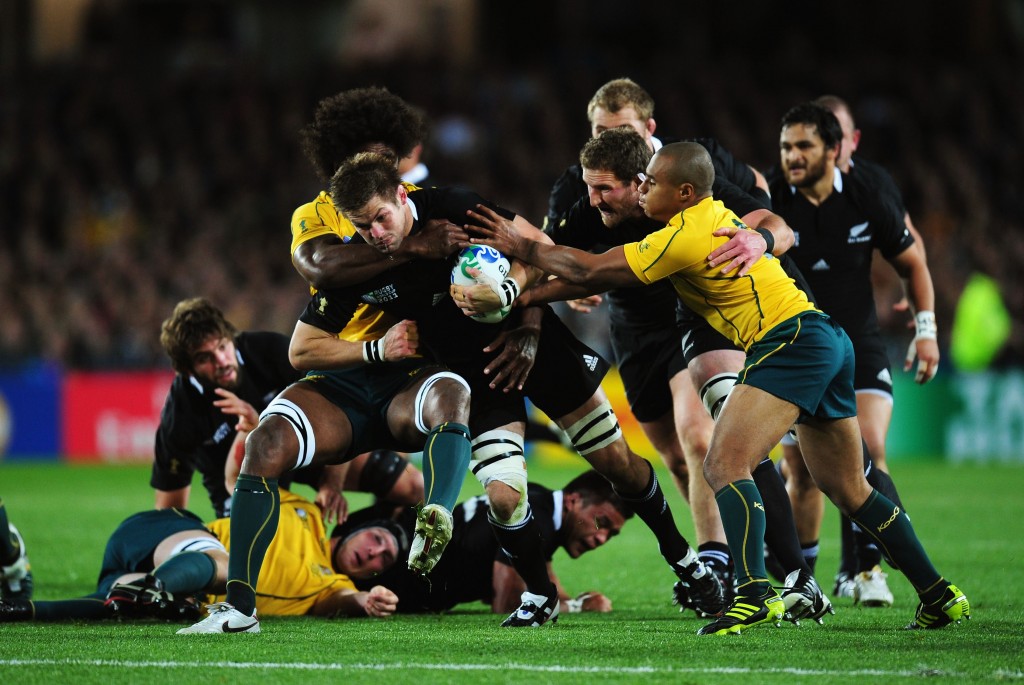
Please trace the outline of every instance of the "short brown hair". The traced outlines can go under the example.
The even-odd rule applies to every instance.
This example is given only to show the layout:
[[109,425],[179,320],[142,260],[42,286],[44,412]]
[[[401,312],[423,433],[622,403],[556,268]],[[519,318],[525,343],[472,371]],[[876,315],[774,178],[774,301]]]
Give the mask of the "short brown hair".
[[356,213],[375,197],[393,198],[401,181],[394,156],[375,153],[359,153],[341,165],[330,181],[329,191],[336,208],[345,214]]
[[595,109],[599,107],[611,113],[616,113],[625,107],[632,106],[639,118],[644,121],[653,117],[654,111],[654,100],[648,92],[629,78],[618,78],[606,83],[598,89],[588,104],[587,113],[588,119],[592,124]]
[[181,301],[175,307],[170,317],[163,322],[161,328],[160,343],[168,356],[175,371],[182,374],[192,373],[192,356],[197,349],[211,337],[224,338],[233,338],[236,333],[235,327],[226,320],[222,311],[204,298],[197,297]]
[[630,181],[645,170],[652,155],[651,151],[643,137],[630,127],[620,127],[606,130],[587,141],[580,153],[580,163],[582,168],[597,171],[607,171],[613,173],[618,180],[625,182]]

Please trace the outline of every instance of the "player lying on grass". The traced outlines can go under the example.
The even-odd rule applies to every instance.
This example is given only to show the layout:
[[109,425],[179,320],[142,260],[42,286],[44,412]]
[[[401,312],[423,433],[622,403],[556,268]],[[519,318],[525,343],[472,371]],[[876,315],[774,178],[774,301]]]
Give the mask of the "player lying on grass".
[[[227,577],[230,518],[219,518],[207,525],[188,510],[166,509],[139,512],[123,521],[108,540],[95,592],[80,598],[52,601],[0,600],[0,621],[92,620],[113,617],[153,617],[171,620],[194,620],[200,616],[199,604],[208,594],[222,595]],[[391,567],[399,557],[408,555],[408,535],[391,521],[380,519],[353,526],[346,536],[327,538],[322,514],[315,504],[282,489],[278,532],[269,548],[257,590],[256,608],[262,615],[363,616],[387,616],[394,612],[398,597],[384,587],[374,586],[364,591],[356,589],[354,579],[369,579]]]
[[484,236],[475,240],[598,293],[611,287],[647,284],[667,277],[683,302],[747,352],[745,366],[718,419],[704,467],[705,476],[715,493],[735,567],[737,596],[725,614],[703,627],[699,634],[729,634],[765,622],[778,622],[784,614],[783,602],[768,579],[763,556],[765,521],[763,501],[751,477],[751,469],[795,423],[811,475],[841,511],[874,537],[894,566],[903,572],[919,594],[920,604],[909,628],[937,628],[970,616],[968,598],[933,567],[903,510],[868,484],[863,475],[861,438],[856,419],[852,345],[843,330],[810,303],[773,258],[761,257],[744,276],[721,274],[721,267],[709,267],[706,256],[726,238],[713,235],[720,226],[747,227],[711,193],[714,169],[706,150],[693,142],[665,146],[649,161],[639,200],[648,215],[668,225],[640,241],[594,255],[567,247],[545,245],[522,238],[511,224],[485,208],[469,213],[467,228]]
[[[525,585],[490,529],[488,500],[483,495],[460,504],[453,510],[454,532],[445,553],[427,579],[412,573],[400,562],[377,578],[356,580],[356,586],[362,588],[377,584],[387,587],[400,597],[398,613],[422,613],[447,611],[464,602],[484,602],[496,613],[506,614],[517,607]],[[550,563],[555,551],[561,548],[573,559],[606,543],[618,534],[626,521],[634,515],[606,478],[594,470],[589,470],[571,480],[563,489],[553,491],[535,483],[528,483],[527,497],[538,527],[549,574],[558,589],[561,612],[611,611],[613,602],[603,594],[593,590],[571,596],[561,585]],[[409,510],[396,521],[410,535],[415,523],[414,511]],[[358,527],[361,512],[355,512],[350,521],[335,530],[335,534]]]

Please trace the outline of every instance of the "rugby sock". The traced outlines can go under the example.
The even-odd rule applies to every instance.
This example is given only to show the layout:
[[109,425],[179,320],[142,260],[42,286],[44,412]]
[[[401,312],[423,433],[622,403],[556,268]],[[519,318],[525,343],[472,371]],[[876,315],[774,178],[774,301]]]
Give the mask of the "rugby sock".
[[856,549],[857,547],[852,523],[847,516],[840,516],[840,524],[841,552],[839,569],[838,570],[839,574],[844,574],[852,576],[858,572],[858,565]]
[[43,621],[69,619],[81,619],[90,620],[106,618],[110,615],[104,604],[104,598],[83,597],[77,599],[50,601],[32,601],[33,613],[31,620]]
[[216,564],[212,557],[202,552],[195,551],[181,553],[169,559],[154,570],[152,574],[163,582],[165,590],[174,594],[182,593],[191,594],[199,593],[206,589],[214,578],[216,571]]
[[926,603],[925,593],[931,593],[935,596],[941,595],[944,588],[941,583],[942,578],[932,564],[916,535],[908,518],[901,508],[875,489],[858,511],[851,515],[850,519],[875,540],[879,548],[893,564],[894,568],[903,572]]
[[801,543],[801,550],[806,564],[813,575],[815,570],[816,564],[820,549],[819,540],[815,540],[807,543]]
[[230,520],[231,553],[229,557],[226,601],[248,617],[255,612],[256,588],[260,569],[268,548],[277,531],[280,512],[280,499],[277,480],[241,474],[237,481],[232,500],[232,514]]
[[699,544],[698,551],[698,556],[705,564],[720,568],[728,568],[731,564],[731,557],[728,545],[720,542],[712,541]]
[[519,523],[508,525],[500,523],[488,514],[488,520],[502,549],[526,584],[526,588],[530,593],[551,597],[553,584],[548,574],[546,563],[542,550],[542,541],[539,529],[532,515],[532,509],[528,509],[525,519]]
[[651,529],[658,541],[661,554],[675,570],[677,565],[690,551],[690,546],[677,528],[671,510],[662,490],[652,465],[644,459],[650,469],[650,481],[642,492],[633,494],[625,493],[617,488],[613,488],[616,492],[638,516]]
[[764,563],[763,544],[766,521],[763,502],[752,479],[742,479],[728,484],[716,493],[716,499],[734,562],[737,594],[745,596],[759,596],[771,589]]
[[[905,508],[900,498],[894,482],[888,473],[876,468],[866,444],[862,441],[864,460],[865,475],[868,482],[871,486],[898,506],[905,512]],[[854,542],[856,546],[856,568],[857,572],[870,570],[881,563],[882,553],[873,543],[871,539],[854,526]]]
[[450,511],[455,507],[472,455],[469,427],[458,423],[446,422],[435,427],[429,432],[424,446],[422,461],[426,504],[439,504]]
[[755,486],[761,497],[764,505],[765,524],[764,541],[775,560],[781,566],[783,573],[779,579],[783,580],[793,570],[812,570],[807,567],[796,531],[795,521],[790,500],[783,480],[770,458],[765,457],[752,472]]
[[11,533],[8,519],[4,503],[0,499],[0,566],[8,566],[14,563],[20,557],[20,546],[16,537]]

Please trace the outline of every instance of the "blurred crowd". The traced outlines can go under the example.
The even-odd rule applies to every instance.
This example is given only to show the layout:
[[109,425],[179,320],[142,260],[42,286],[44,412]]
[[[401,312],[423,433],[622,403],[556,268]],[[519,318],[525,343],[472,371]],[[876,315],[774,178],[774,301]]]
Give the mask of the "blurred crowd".
[[[154,51],[144,60],[113,38],[100,21],[73,60],[30,65],[4,75],[0,98],[0,366],[43,358],[75,369],[168,367],[158,344],[159,325],[179,299],[203,294],[222,307],[238,328],[290,331],[308,295],[288,258],[290,213],[313,196],[321,188],[297,141],[318,100],[348,86],[384,85],[423,109],[432,124],[424,155],[433,183],[464,184],[540,224],[551,185],[589,135],[584,109],[595,88],[610,78],[629,75],[655,95],[658,132],[669,137],[714,136],[746,162],[763,169],[777,162],[778,119],[791,105],[824,93],[835,93],[850,102],[863,134],[861,154],[891,169],[925,244],[936,288],[940,341],[946,346],[959,294],[972,272],[994,277],[1015,325],[998,363],[1024,363],[1024,162],[1024,100],[1020,59],[976,55],[960,63],[865,53],[851,63],[805,60],[783,78],[763,78],[751,56],[726,53],[684,68],[653,47],[632,64],[596,44],[572,55],[547,49],[535,59],[518,60],[497,50],[469,64],[438,66],[436,61],[351,60],[276,70],[209,40],[198,50]],[[898,355],[910,340],[906,315],[890,309],[900,297],[899,282],[884,263],[877,272],[879,314]],[[605,329],[593,320],[575,322],[591,341]]]

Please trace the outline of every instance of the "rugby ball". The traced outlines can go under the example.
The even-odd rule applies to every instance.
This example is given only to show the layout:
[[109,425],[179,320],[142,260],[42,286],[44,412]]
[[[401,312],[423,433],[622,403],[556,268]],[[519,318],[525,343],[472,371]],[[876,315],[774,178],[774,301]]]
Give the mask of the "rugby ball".
[[[496,286],[504,281],[509,272],[510,264],[507,258],[500,252],[492,247],[480,245],[473,245],[460,252],[451,274],[451,283],[462,286],[470,286],[480,284]],[[486,323],[498,323],[505,319],[511,310],[511,306],[470,317],[475,320]],[[468,273],[469,268],[477,269],[491,281],[478,280]]]

